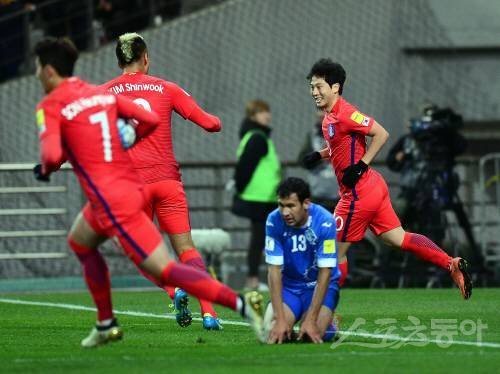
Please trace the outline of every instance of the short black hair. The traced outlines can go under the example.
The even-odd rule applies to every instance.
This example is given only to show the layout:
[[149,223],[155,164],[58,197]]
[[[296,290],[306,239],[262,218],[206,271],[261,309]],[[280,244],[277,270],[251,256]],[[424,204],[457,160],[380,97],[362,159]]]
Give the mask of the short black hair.
[[294,193],[296,193],[299,201],[302,203],[306,199],[310,198],[311,194],[309,184],[304,180],[300,178],[294,177],[289,177],[280,183],[277,188],[277,194],[279,198],[286,198],[290,196]]
[[66,38],[61,38],[47,37],[36,44],[34,48],[34,52],[38,59],[41,66],[50,65],[54,68],[61,77],[68,77],[73,75],[74,67],[78,57],[78,50],[70,39]]
[[340,96],[342,93],[344,84],[346,80],[346,73],[344,69],[340,63],[334,62],[328,58],[322,58],[315,63],[312,67],[308,75],[307,74],[307,79],[310,81],[313,76],[324,78],[327,83],[331,86],[336,83],[340,84],[339,92]]
[[130,64],[139,60],[147,50],[147,46],[142,36],[136,33],[126,33],[119,36],[116,47],[115,51],[119,66],[122,68]]

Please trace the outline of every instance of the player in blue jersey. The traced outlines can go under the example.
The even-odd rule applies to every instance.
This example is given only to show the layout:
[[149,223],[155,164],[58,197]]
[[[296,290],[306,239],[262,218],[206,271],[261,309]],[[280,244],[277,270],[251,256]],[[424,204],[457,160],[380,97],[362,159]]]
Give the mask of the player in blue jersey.
[[268,266],[268,281],[271,298],[271,302],[266,310],[265,323],[269,344],[281,343],[292,339],[293,326],[300,320],[301,324],[298,341],[308,337],[314,344],[332,339],[335,333],[332,318],[339,299],[339,290],[338,281],[340,274],[337,268],[337,257],[335,241],[336,235],[335,220],[330,212],[318,205],[311,203],[309,186],[303,179],[291,177],[285,180],[278,187],[278,208],[269,214],[266,224],[266,262]]

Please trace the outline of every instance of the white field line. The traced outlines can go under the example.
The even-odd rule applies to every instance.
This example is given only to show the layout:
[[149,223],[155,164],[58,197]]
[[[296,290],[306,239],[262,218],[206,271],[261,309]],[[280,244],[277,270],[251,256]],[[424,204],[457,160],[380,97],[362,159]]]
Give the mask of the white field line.
[[[0,298],[0,302],[3,303],[23,305],[39,306],[46,307],[52,307],[64,309],[74,310],[89,311],[96,312],[96,308],[80,305],[61,303],[40,302],[34,301],[27,301],[23,300],[13,299]],[[175,314],[168,313],[162,314],[157,314],[144,312],[130,311],[122,311],[113,309],[113,312],[118,315],[124,315],[140,317],[158,318],[165,319],[170,319],[175,320]],[[222,323],[228,325],[249,326],[248,322],[236,321],[224,320],[220,319]],[[202,321],[202,318],[197,317],[193,317],[193,321]]]
[[[481,342],[453,340],[452,342],[444,340],[434,339],[425,339],[407,338],[396,335],[378,334],[350,331],[344,331],[340,330],[340,334],[374,339],[389,340],[411,342],[424,342],[438,344],[460,345],[481,347],[500,348],[500,343],[486,342]],[[96,308],[73,304],[30,301],[16,299],[0,298],[0,303],[48,307],[52,307],[64,309],[96,312]],[[130,311],[124,311],[114,310],[114,314],[141,317],[167,319],[175,320],[175,314],[157,314],[144,312]],[[250,326],[247,322],[227,320],[221,320],[223,325]],[[202,318],[194,317],[193,320],[198,321],[202,321]]]

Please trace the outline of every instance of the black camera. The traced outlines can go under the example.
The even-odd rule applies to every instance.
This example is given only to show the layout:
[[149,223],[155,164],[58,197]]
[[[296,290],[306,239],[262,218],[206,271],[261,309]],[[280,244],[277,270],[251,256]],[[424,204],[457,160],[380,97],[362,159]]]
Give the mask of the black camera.
[[466,147],[466,142],[464,137],[457,131],[464,126],[462,116],[447,108],[440,108],[433,106],[425,109],[422,117],[410,120],[410,135],[419,149],[419,154],[422,159],[429,162],[428,167],[444,170],[452,168],[455,162],[455,157],[465,151]]

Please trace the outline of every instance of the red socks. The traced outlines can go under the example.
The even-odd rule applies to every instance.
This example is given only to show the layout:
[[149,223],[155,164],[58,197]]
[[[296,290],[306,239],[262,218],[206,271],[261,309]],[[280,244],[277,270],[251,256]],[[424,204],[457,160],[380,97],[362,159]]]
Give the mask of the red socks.
[[206,271],[206,267],[200,253],[194,248],[193,248],[183,251],[179,257],[179,261],[182,263],[186,264],[204,271]]
[[79,259],[82,266],[84,278],[96,306],[98,315],[98,320],[100,321],[113,318],[112,304],[111,299],[111,289],[109,272],[104,259],[98,250],[93,248],[88,248],[77,243],[70,238],[68,238],[68,243],[71,248]]
[[235,310],[237,309],[238,294],[234,290],[212,278],[208,273],[189,266],[171,261],[165,268],[162,273],[161,278],[162,285],[174,285],[182,289],[200,299],[208,300]]
[[346,261],[342,263],[339,263],[338,267],[341,273],[339,280],[339,286],[341,289],[344,285],[346,278],[348,274],[348,262],[346,258]]
[[430,262],[444,269],[449,270],[449,265],[452,258],[432,241],[428,238],[422,235],[413,233],[406,232],[400,249],[411,252],[421,259],[427,262]]
[[[179,257],[180,262],[206,272],[207,272],[205,264],[201,255],[195,248],[191,248],[181,253]],[[213,317],[217,317],[216,311],[214,310],[213,305],[209,302],[203,299],[199,299],[200,306],[201,310],[202,317],[206,313],[210,313]]]
[[164,289],[168,294],[171,300],[174,300],[175,294],[175,288],[177,287],[171,286],[163,286]]

